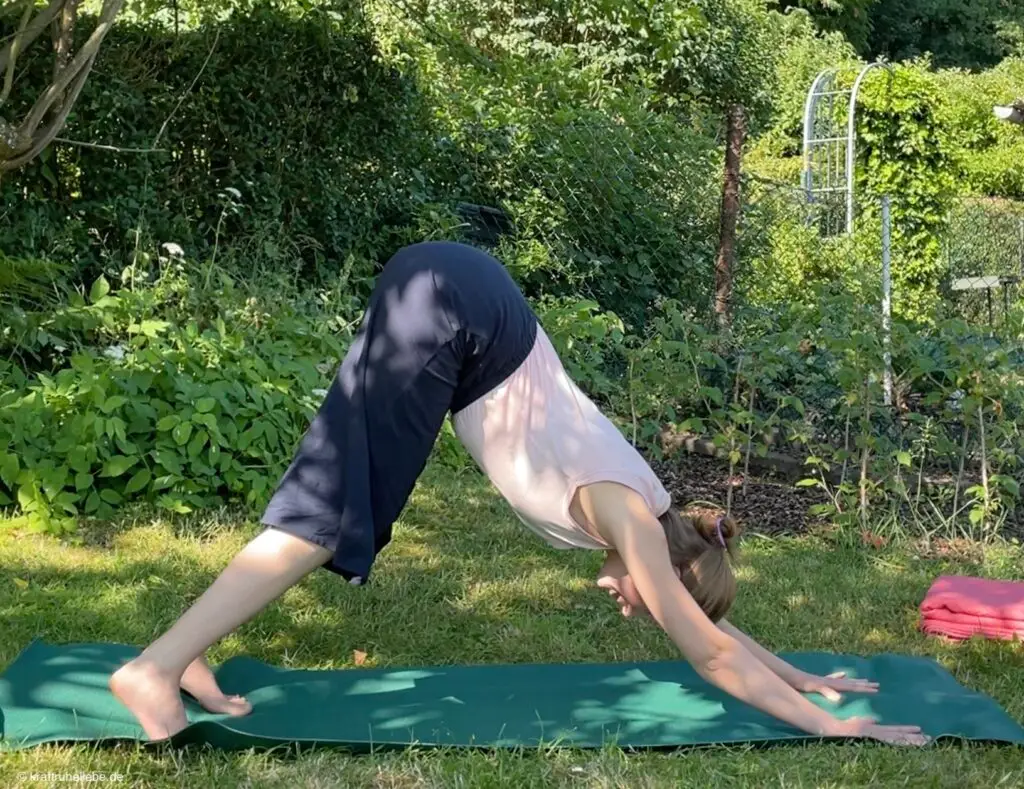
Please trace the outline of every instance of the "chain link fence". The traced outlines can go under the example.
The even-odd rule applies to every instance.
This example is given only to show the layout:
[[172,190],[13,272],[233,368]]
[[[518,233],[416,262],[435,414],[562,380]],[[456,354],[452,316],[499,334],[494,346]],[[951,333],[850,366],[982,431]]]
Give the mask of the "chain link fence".
[[951,214],[947,230],[942,240],[943,256],[948,275],[944,294],[954,312],[968,322],[996,329],[1004,323],[1012,306],[1020,295],[1021,278],[1024,274],[1024,204],[998,199],[972,198],[959,201]]

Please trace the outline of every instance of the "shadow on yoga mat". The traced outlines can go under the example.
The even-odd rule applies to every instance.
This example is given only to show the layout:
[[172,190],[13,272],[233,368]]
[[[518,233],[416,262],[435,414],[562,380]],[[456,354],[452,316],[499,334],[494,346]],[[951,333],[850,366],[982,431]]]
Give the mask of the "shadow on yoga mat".
[[[239,656],[215,670],[225,693],[247,695],[254,708],[244,719],[213,715],[189,704],[189,727],[172,740],[175,745],[202,743],[227,750],[288,744],[344,746],[357,751],[413,745],[496,748],[553,745],[587,749],[613,743],[625,748],[664,748],[729,743],[763,743],[814,739],[739,702],[703,682],[687,663],[579,664],[444,666],[400,669],[285,670]],[[113,644],[49,645],[38,641],[31,644],[0,677],[0,705],[5,749],[26,748],[48,742],[135,740],[143,733],[106,688],[110,673],[140,650]],[[920,725],[929,736],[1024,744],[1024,730],[990,698],[966,689],[934,661],[893,655],[864,658],[800,652],[785,657],[797,666],[821,675],[840,670],[881,682],[879,694],[849,695],[835,711],[839,716],[876,715],[881,722]],[[818,696],[809,697],[823,707],[834,708]]]

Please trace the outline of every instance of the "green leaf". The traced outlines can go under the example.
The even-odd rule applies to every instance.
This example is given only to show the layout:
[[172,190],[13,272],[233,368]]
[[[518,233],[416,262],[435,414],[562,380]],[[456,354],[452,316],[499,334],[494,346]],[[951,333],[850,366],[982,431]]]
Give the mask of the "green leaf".
[[126,397],[119,395],[108,397],[101,407],[101,410],[105,413],[109,414],[125,405],[129,401]]
[[1015,498],[1020,497],[1020,486],[1018,482],[1011,477],[999,474],[998,479],[1000,485]]
[[108,488],[100,492],[100,497],[103,501],[116,506],[122,502],[122,496],[115,490]]
[[106,462],[100,475],[102,477],[120,477],[137,462],[137,458],[129,457],[122,455],[112,457]]
[[198,430],[195,434],[191,442],[189,443],[187,451],[188,456],[193,459],[197,457],[205,446],[208,440],[208,434],[202,430]]
[[94,304],[107,295],[110,291],[110,284],[102,274],[93,284],[90,290],[89,299]]
[[244,431],[239,437],[237,443],[238,450],[244,451],[249,448],[255,438],[254,430],[251,428]]
[[87,451],[84,447],[77,447],[72,449],[68,456],[68,463],[71,468],[78,472],[86,472],[90,471],[92,465],[89,459]]
[[192,421],[195,424],[204,426],[212,433],[216,433],[218,425],[216,417],[210,413],[198,413],[193,416]]
[[811,478],[806,478],[800,480],[795,483],[796,487],[812,487],[820,484],[819,481]]
[[196,411],[202,414],[211,412],[216,407],[216,400],[211,397],[206,397],[198,400],[195,405]]
[[180,420],[177,415],[172,414],[164,417],[158,421],[156,427],[158,431],[165,432],[173,429],[179,424]]
[[152,478],[151,472],[148,469],[144,468],[134,474],[127,484],[125,490],[126,495],[135,493],[143,489],[148,485]]
[[912,456],[910,452],[904,451],[899,451],[896,455],[898,463],[902,466],[906,467],[910,467],[912,464]]
[[977,525],[981,523],[985,517],[984,508],[978,507],[971,510],[969,514],[969,520],[972,525]]
[[190,439],[192,432],[192,424],[189,422],[181,422],[172,430],[172,437],[178,446],[184,446]]
[[15,454],[8,453],[0,454],[0,478],[8,488],[13,490],[19,473],[20,468],[18,458]]
[[93,475],[88,473],[81,472],[75,475],[75,484],[76,490],[81,491],[90,488],[94,481]]
[[700,390],[701,394],[719,406],[724,405],[724,396],[721,390],[716,387],[702,387]]
[[101,503],[101,499],[97,491],[93,490],[88,497],[84,506],[84,511],[87,513],[92,513],[97,511]]
[[151,338],[156,338],[170,326],[169,322],[156,320],[144,320],[138,325],[137,329],[145,336]]
[[182,471],[182,459],[178,455],[166,450],[157,450],[154,454],[155,461],[164,468],[175,474],[180,475]]
[[158,502],[158,506],[173,512],[184,514],[190,513],[193,510],[185,504],[179,497],[166,495],[159,498]]

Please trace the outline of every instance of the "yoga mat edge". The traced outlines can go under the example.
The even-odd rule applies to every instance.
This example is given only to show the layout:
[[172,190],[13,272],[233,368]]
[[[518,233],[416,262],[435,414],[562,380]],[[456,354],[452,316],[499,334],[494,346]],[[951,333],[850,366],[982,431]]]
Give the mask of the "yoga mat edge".
[[[69,644],[57,647],[36,639],[0,675],[0,750],[15,750],[52,742],[143,742],[149,747],[179,747],[204,744],[225,750],[328,746],[360,753],[410,748],[532,749],[557,745],[575,750],[615,745],[627,750],[659,750],[717,745],[805,743],[836,740],[809,736],[732,699],[706,683],[684,662],[545,664],[485,664],[319,670],[278,668],[244,656],[230,659],[214,670],[226,693],[245,693],[255,706],[251,714],[241,718],[213,715],[188,702],[189,726],[168,741],[146,742],[138,725],[105,686],[111,672],[141,650],[118,644]],[[847,669],[854,676],[871,676],[883,683],[879,694],[849,694],[837,708],[816,695],[808,698],[842,717],[871,714],[884,723],[918,724],[934,739],[1024,745],[1024,729],[990,697],[964,687],[933,659],[887,654],[865,657],[811,652],[783,655],[797,666],[822,674]]]

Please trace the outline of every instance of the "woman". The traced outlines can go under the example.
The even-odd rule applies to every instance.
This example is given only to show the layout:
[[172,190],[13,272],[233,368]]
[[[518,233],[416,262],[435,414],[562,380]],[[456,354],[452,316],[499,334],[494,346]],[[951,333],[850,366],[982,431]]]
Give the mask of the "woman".
[[670,497],[641,456],[571,381],[526,300],[499,261],[481,251],[455,243],[431,242],[404,248],[391,259],[379,276],[359,331],[321,407],[272,498],[263,520],[267,528],[240,552],[204,594],[169,631],[111,677],[111,690],[134,714],[151,740],[169,737],[188,725],[179,690],[185,689],[211,711],[243,716],[250,710],[245,699],[223,696],[202,656],[209,647],[256,614],[313,570],[322,566],[354,584],[365,583],[426,462],[446,416],[451,411],[457,435],[522,521],[555,548],[601,550],[607,554],[596,583],[615,599],[624,615],[652,616],[706,681],[759,709],[814,735],[868,737],[888,742],[923,743],[918,727],[878,726],[868,720],[839,721],[799,694],[814,691],[836,699],[840,690],[873,692],[874,683],[807,676],[763,649],[724,620],[736,590],[727,556],[738,530],[732,519],[692,521],[673,512]]

